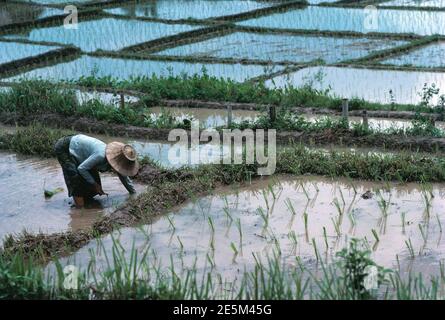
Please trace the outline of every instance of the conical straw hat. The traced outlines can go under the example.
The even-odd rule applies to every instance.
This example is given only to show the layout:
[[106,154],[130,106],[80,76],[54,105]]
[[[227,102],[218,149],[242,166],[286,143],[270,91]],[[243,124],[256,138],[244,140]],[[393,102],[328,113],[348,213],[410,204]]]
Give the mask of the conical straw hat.
[[106,156],[107,160],[113,169],[123,176],[129,176],[131,177],[136,175],[139,169],[139,164],[137,160],[137,154],[134,148],[130,145],[119,142],[112,142],[106,145]]

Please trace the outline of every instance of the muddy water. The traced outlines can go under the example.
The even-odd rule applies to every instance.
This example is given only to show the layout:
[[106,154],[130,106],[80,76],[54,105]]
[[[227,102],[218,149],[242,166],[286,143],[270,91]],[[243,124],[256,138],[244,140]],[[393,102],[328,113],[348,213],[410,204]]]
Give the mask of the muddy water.
[[[374,118],[368,118],[368,124],[370,128],[380,131],[383,131],[389,129],[404,129],[411,128],[413,125],[411,119],[396,119]],[[307,120],[313,122],[319,121],[325,118],[336,119],[340,119],[340,116],[335,116],[313,115],[301,115]],[[362,123],[364,119],[361,117],[348,117],[350,125]],[[440,129],[445,129],[445,122],[439,121],[435,123],[436,127]]]
[[[156,117],[163,113],[169,113],[180,121],[183,119],[191,119],[198,120],[201,127],[208,128],[212,128],[227,125],[227,111],[222,109],[192,108],[168,108],[156,107],[150,109],[150,113],[155,117]],[[368,123],[370,128],[381,131],[391,128],[396,129],[411,128],[412,124],[411,120],[401,119],[368,118]],[[260,116],[261,112],[257,111],[241,110],[232,110],[232,121],[235,123],[240,123],[243,121],[254,121]],[[299,114],[307,120],[307,121],[314,122],[322,120],[326,118],[333,119],[340,119],[340,116],[335,116]],[[349,117],[350,124],[362,123],[362,117]],[[436,122],[435,126],[441,129],[445,129],[445,122]]]
[[[155,117],[156,117],[163,113],[168,113],[170,114],[180,121],[183,119],[193,119],[199,121],[199,125],[206,128],[222,126],[227,125],[227,120],[228,114],[226,110],[222,109],[194,108],[176,108],[170,107],[166,108],[158,107],[150,108],[150,113]],[[256,119],[261,113],[257,111],[241,110],[232,110],[232,121],[235,123],[240,123],[246,120],[251,121]]]
[[[68,197],[61,169],[56,159],[42,159],[20,156],[7,152],[0,152],[0,236],[1,240],[7,234],[16,233],[26,230],[32,232],[38,232],[53,233],[68,230],[78,230],[88,227],[99,217],[112,211],[129,197],[128,193],[116,176],[109,174],[101,174],[104,191],[109,193],[109,197],[96,197],[94,202],[84,209],[78,209],[72,208],[72,199]],[[53,190],[57,188],[65,189],[47,200],[44,196],[44,189]],[[138,192],[144,189],[142,185],[134,184]]]
[[[215,267],[212,274],[220,274],[226,279],[235,280],[243,270],[252,270],[255,263],[252,253],[262,259],[280,249],[284,262],[293,267],[297,256],[310,268],[315,266],[314,240],[321,256],[328,259],[352,237],[366,239],[376,262],[387,267],[395,268],[399,259],[402,271],[421,271],[426,274],[437,272],[440,260],[445,258],[445,246],[438,221],[443,225],[445,218],[442,213],[445,208],[445,184],[432,185],[433,198],[428,212],[420,184],[389,184],[389,190],[385,184],[360,181],[351,182],[343,179],[337,181],[316,176],[292,177],[282,176],[269,179],[255,181],[250,185],[238,187],[233,186],[217,190],[214,194],[176,208],[151,225],[136,229],[128,228],[114,234],[126,251],[124,255],[129,255],[133,244],[139,253],[150,250],[147,262],[169,267],[172,260],[176,272],[191,268],[195,262],[198,270],[209,270],[209,256]],[[86,267],[90,258],[90,249],[95,257],[98,270],[106,268],[105,257],[109,256],[113,241],[111,235],[102,238],[103,247],[99,247],[97,241],[93,241],[72,256],[64,259],[62,263],[71,263]],[[405,241],[411,241],[415,258],[411,256]],[[374,196],[366,200],[360,196],[369,190]],[[373,235],[373,229],[379,236],[378,242]],[[386,212],[382,204],[387,203]],[[424,241],[420,229],[425,233]],[[235,255],[234,246],[239,253]]]

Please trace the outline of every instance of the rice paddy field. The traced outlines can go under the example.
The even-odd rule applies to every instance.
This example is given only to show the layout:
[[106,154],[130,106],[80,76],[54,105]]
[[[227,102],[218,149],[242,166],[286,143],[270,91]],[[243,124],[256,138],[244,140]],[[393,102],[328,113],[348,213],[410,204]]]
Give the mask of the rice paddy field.
[[[445,244],[443,238],[445,198],[445,0],[342,1],[330,0],[38,0],[6,1],[0,2],[0,299],[99,299],[275,300],[412,299],[438,300],[445,298]],[[82,133],[107,142],[118,141],[135,147],[141,165],[138,174],[132,178],[136,192],[130,196],[115,174],[110,172],[100,175],[106,196],[97,196],[82,209],[74,207],[53,147],[60,137]],[[266,133],[268,146],[275,145],[265,154],[260,154],[258,142],[250,151],[248,145],[222,146],[215,139],[231,129],[234,141],[249,142],[244,133]],[[67,271],[76,269],[76,289],[66,287]],[[265,156],[275,169],[267,174],[261,173]],[[176,128],[186,141],[170,139]],[[232,163],[239,156],[243,163]]]

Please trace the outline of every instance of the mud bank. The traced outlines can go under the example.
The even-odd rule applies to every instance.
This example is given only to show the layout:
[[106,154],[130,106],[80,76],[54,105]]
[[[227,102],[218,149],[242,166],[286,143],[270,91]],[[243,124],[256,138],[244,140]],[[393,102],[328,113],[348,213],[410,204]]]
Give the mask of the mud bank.
[[169,129],[156,129],[114,124],[87,118],[75,116],[64,117],[57,114],[34,115],[23,117],[17,117],[17,115],[4,113],[0,115],[0,122],[7,125],[14,125],[16,124],[25,126],[36,122],[44,124],[51,127],[70,129],[77,131],[115,136],[150,139],[155,140],[167,140]]
[[[388,134],[376,134],[361,136],[355,136],[351,131],[345,130],[333,130],[330,129],[320,132],[309,133],[305,132],[277,132],[277,143],[282,144],[297,144],[301,143],[305,144],[322,146],[329,145],[335,145],[353,147],[372,147],[399,150],[404,150],[424,152],[445,152],[445,138],[440,138],[392,135]],[[108,122],[74,116],[66,117],[56,114],[31,115],[20,117],[12,113],[0,113],[0,123],[8,125],[19,125],[26,126],[37,122],[51,127],[67,129],[89,133],[103,134],[113,136],[149,139],[163,141],[167,141],[170,129],[162,129],[148,128],[108,123]]]

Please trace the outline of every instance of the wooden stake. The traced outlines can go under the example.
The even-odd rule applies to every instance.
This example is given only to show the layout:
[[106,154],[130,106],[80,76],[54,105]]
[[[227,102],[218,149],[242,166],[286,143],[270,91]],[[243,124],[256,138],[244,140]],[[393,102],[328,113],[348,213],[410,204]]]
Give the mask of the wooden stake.
[[227,105],[227,126],[230,127],[231,127],[232,123],[232,107],[231,105]]
[[367,129],[369,128],[369,124],[368,119],[367,110],[363,110],[363,115],[362,113],[363,119],[362,123],[364,128]]

